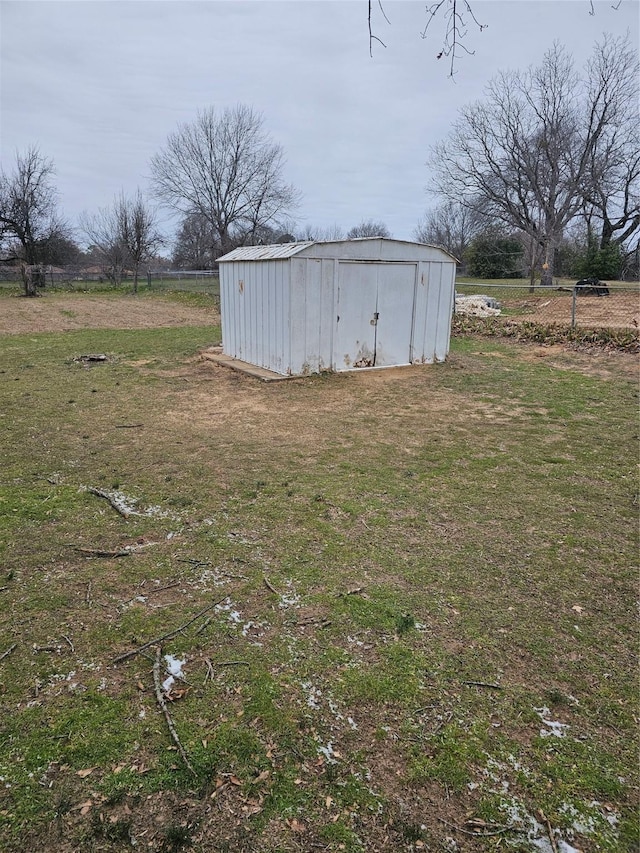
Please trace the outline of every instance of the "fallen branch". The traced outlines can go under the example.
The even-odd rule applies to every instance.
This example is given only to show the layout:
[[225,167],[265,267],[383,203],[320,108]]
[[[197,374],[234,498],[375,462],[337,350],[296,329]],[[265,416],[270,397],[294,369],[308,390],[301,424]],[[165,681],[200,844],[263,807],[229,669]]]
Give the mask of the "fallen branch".
[[549,838],[553,853],[558,853],[558,849],[555,838],[555,834],[549,820],[542,809],[538,809],[538,815],[545,827]]
[[142,423],[138,423],[134,424],[123,424],[115,425],[115,428],[125,429],[134,428],[140,428],[144,426],[144,424]]
[[266,575],[264,575],[263,578],[264,585],[265,585],[267,589],[280,598],[280,594],[273,586]]
[[95,549],[76,547],[75,550],[84,556],[89,557],[114,558],[128,556],[132,553],[127,549],[123,549],[115,551],[112,551],[100,549]]
[[160,671],[162,650],[159,644],[156,650],[156,656],[153,668],[153,674],[156,699],[164,715],[172,738],[185,764],[194,776],[197,775],[178,736],[176,729],[166,703],[162,688]]
[[69,637],[65,635],[62,635],[63,639],[66,641],[70,648],[72,653],[75,653],[75,648],[73,643]]
[[0,661],[1,661],[10,655],[17,647],[17,643],[12,644],[7,650],[0,655]]
[[465,685],[471,686],[475,686],[485,688],[499,690],[503,689],[501,685],[493,683],[488,683],[477,681],[462,681],[461,683]]
[[210,617],[209,616],[195,632],[195,636],[196,636],[204,632],[211,622],[212,621]]
[[181,626],[130,651],[117,656],[113,661],[114,664],[121,662],[140,653],[145,650],[166,640],[174,637],[215,607],[225,600],[227,595],[217,601],[209,605]]
[[[514,831],[516,827],[508,826],[497,827],[496,829],[478,832],[478,831],[468,830],[451,823],[441,818],[437,819],[446,826],[464,835],[480,838],[500,835],[509,832]],[[557,849],[556,847],[555,853],[557,853]]]
[[110,494],[102,490],[92,487],[87,487],[88,492],[94,495],[102,498],[107,501],[116,512],[124,518],[127,519],[131,516],[131,512],[119,505],[117,501],[114,500]]

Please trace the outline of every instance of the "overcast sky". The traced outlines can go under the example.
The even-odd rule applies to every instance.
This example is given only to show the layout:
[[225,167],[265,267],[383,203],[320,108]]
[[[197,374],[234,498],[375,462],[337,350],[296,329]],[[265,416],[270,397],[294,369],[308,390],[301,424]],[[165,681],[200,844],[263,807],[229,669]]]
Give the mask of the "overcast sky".
[[82,211],[107,206],[120,191],[149,190],[149,160],[179,123],[191,121],[201,108],[248,104],[263,112],[267,132],[285,149],[287,178],[303,194],[297,221],[326,227],[337,223],[346,230],[366,218],[384,221],[396,238],[408,239],[431,200],[424,191],[429,178],[425,164],[429,146],[446,135],[461,106],[482,96],[484,86],[498,70],[536,64],[555,39],[566,46],[581,65],[604,32],[629,36],[638,47],[640,5],[637,0],[622,0],[616,12],[609,1],[594,0],[594,15],[587,0],[471,0],[478,20],[487,27],[480,33],[471,25],[465,45],[476,54],[459,58],[455,82],[448,77],[448,59],[436,60],[442,41],[442,21],[435,21],[426,41],[419,36],[426,22],[426,2],[383,1],[387,24],[374,4],[374,31],[387,45],[375,44],[370,59],[367,23],[367,0],[231,0],[109,0],[0,0],[0,154],[3,168],[10,172],[16,153],[34,144],[55,162],[61,207],[73,225]]

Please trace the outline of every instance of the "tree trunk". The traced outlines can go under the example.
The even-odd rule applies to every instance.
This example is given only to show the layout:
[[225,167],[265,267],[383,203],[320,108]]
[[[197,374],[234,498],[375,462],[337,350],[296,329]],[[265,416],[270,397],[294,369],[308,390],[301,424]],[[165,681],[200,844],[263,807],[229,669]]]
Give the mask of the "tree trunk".
[[544,245],[544,258],[542,266],[541,282],[541,286],[553,287],[553,272],[555,249],[550,240],[546,238]]
[[33,266],[26,264],[21,264],[21,271],[25,293],[25,296],[30,298],[38,296],[37,292],[36,281],[33,275]]

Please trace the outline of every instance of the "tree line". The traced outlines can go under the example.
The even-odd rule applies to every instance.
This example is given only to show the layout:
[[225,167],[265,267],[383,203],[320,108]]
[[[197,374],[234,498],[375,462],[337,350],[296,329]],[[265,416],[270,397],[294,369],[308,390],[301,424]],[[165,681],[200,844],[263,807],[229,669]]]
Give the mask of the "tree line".
[[[557,272],[617,279],[636,253],[640,223],[640,146],[638,142],[638,61],[628,39],[602,38],[580,73],[565,49],[556,43],[544,56],[540,66],[520,71],[502,71],[489,83],[484,98],[463,108],[447,137],[434,146],[429,153],[430,191],[441,201],[416,227],[414,238],[446,248],[475,275],[493,277],[540,273],[541,283],[550,284]],[[284,179],[284,150],[266,132],[262,115],[244,104],[218,111],[211,106],[175,130],[151,161],[151,195],[146,199],[139,189],[131,196],[120,193],[109,207],[83,214],[76,231],[59,215],[53,163],[35,147],[17,156],[12,172],[0,171],[0,263],[21,265],[27,296],[36,294],[40,266],[93,261],[115,285],[130,274],[136,290],[141,267],[154,263],[166,245],[159,226],[158,203],[179,218],[171,262],[182,269],[211,269],[221,255],[238,246],[307,240],[391,236],[385,223],[366,219],[349,230],[296,225],[294,217],[301,194]],[[75,241],[78,229],[89,249],[83,254]]]

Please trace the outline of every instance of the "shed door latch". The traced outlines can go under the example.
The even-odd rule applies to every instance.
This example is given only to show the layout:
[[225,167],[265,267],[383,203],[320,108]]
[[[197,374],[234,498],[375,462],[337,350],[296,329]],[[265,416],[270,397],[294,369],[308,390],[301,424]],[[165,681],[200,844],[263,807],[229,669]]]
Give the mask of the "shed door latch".
[[379,318],[379,312],[375,312],[373,316],[373,318],[370,322],[371,325],[373,326],[377,325],[377,322]]

